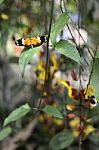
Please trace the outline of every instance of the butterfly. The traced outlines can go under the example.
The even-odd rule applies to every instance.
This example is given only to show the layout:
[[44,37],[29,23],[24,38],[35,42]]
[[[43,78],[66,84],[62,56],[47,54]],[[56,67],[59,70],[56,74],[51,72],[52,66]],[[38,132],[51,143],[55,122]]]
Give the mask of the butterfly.
[[31,38],[21,38],[15,41],[15,43],[17,46],[21,46],[30,47],[31,46],[32,47],[36,47],[41,45],[46,42],[47,42],[47,36],[35,36]]

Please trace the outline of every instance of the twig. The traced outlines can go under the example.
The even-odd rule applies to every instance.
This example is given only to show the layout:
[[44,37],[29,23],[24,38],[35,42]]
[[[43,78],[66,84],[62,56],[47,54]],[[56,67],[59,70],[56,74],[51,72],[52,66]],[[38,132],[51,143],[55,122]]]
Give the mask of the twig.
[[44,91],[46,87],[47,80],[49,67],[49,41],[51,29],[52,24],[53,12],[54,4],[54,0],[52,1],[51,12],[50,23],[49,27],[49,31],[47,41],[47,45],[46,58],[46,64],[45,77],[43,88],[41,97],[39,102],[38,107],[36,112],[39,112],[41,105]]
[[[67,23],[67,27],[72,37],[77,49],[80,55],[80,50],[78,49],[80,49],[75,40],[75,38],[74,38],[70,28],[68,24]],[[84,59],[87,65],[89,66],[89,65],[85,57],[83,56]]]
[[[75,28],[79,34],[83,41],[91,57],[93,58],[93,56],[89,48],[91,48],[93,51],[93,48],[88,46],[85,41],[83,37],[80,32],[76,26],[77,25],[73,25],[75,26]],[[68,13],[66,6],[66,4],[65,6],[65,10],[67,13],[67,15],[73,24],[74,24],[73,20],[71,18]],[[62,9],[62,3],[61,5],[62,1],[64,2],[65,5],[65,2],[66,1],[62,0],[61,0],[60,4],[62,12],[64,12]]]
[[[84,107],[83,109],[82,99],[80,94],[81,84],[81,78],[80,79],[80,84],[78,96],[79,96],[79,113],[80,117],[79,115],[80,119],[80,126],[81,130],[80,130],[79,145],[79,150],[83,149],[82,148],[82,144],[83,134],[83,125],[84,127],[83,117],[82,119],[84,112]],[[78,46],[73,35],[68,25],[67,26],[72,37],[76,46],[79,53],[80,53],[80,42]],[[78,28],[82,27],[81,26],[80,17],[80,13],[79,12],[78,20]],[[80,66],[79,75],[79,77],[81,77],[82,67],[83,66]],[[78,3],[80,3],[78,7],[78,11],[80,12],[80,10],[82,6],[81,5],[81,1]],[[64,4],[65,10],[67,13],[68,14],[66,6],[65,1],[63,0]],[[79,29],[77,29],[77,30],[79,34],[79,40],[81,36],[82,37],[79,31]],[[89,67],[89,65],[86,59],[84,58],[86,57],[83,57],[87,64]],[[71,20],[72,20],[70,16],[68,15],[70,19]]]
[[[70,29],[69,24],[67,24],[67,27],[76,46],[76,47],[80,55],[80,50],[79,50],[79,46],[77,44],[75,40],[75,39],[72,33],[70,28]],[[84,56],[83,57],[87,65],[89,66],[89,65],[86,59]],[[64,2],[64,6],[67,13],[67,9],[66,8],[65,2],[63,1]],[[62,5],[60,5],[61,11],[63,13]],[[69,16],[68,13],[67,14]],[[61,0],[62,1],[62,0]],[[70,18],[70,17],[69,17]],[[78,30],[79,31],[79,30]],[[79,33],[80,33],[80,32]],[[80,35],[80,34],[79,34]]]
[[[80,129],[79,143],[79,150],[82,150],[82,145],[83,135],[82,131],[83,133],[83,129],[84,123],[82,117],[83,117],[83,113],[84,107],[83,109],[82,99],[80,95],[80,92],[79,95],[79,106],[80,104],[79,108],[80,120],[80,125],[81,131]],[[81,22],[80,18],[81,20],[80,12],[82,8],[81,1],[82,0],[80,0],[78,4],[78,16],[79,14],[78,19],[78,29],[82,28],[81,27]],[[80,34],[79,37],[79,44],[78,48],[80,49]],[[80,67],[79,76],[81,77],[81,73],[82,71]],[[79,92],[81,88],[81,78],[80,79],[80,83]]]
[[89,79],[87,86],[87,88],[85,94],[86,95],[88,88],[88,87],[90,84],[91,79],[93,72],[95,63],[95,59],[98,47],[97,49],[97,46],[94,54],[93,62],[90,74]]
[[[79,139],[79,150],[83,149],[82,148],[82,137],[83,139],[82,130],[84,125],[83,122],[82,118],[83,114],[83,108],[82,99],[79,92],[79,111],[80,123],[80,127],[81,129]],[[79,90],[80,92],[81,82],[81,77],[80,79],[80,85]],[[81,76],[81,67],[80,69],[79,76]]]

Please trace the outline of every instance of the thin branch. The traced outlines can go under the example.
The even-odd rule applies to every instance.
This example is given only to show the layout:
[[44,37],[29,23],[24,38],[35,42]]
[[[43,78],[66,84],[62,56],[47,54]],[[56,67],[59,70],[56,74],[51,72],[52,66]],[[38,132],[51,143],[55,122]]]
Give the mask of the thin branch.
[[[80,104],[79,109],[79,113],[80,117],[79,115],[80,119],[80,124],[81,128],[80,126],[81,129],[79,137],[79,150],[82,150],[82,145],[83,135],[82,131],[83,132],[84,123],[82,118],[84,111],[83,104],[82,103],[82,99],[80,95],[80,92],[79,95],[79,106]],[[82,0],[80,0],[78,4],[78,31],[81,27],[81,19],[80,12],[82,8],[81,1]],[[82,71],[81,67],[79,72],[80,80],[80,84],[79,91],[80,91],[82,83],[81,82],[81,77]],[[79,37],[79,44],[78,49],[80,49],[80,34]]]
[[[67,24],[67,27],[69,31],[74,42],[79,53],[80,54],[79,48],[77,44],[73,35],[69,26],[69,24]],[[87,65],[89,66],[89,65],[85,57],[83,56],[84,59]],[[60,5],[61,10],[62,14],[64,12],[62,8],[62,5]],[[65,2],[64,3],[65,7],[64,5],[66,11],[67,11],[66,7]],[[62,0],[61,1],[62,3]],[[60,4],[61,4],[61,3],[60,2]],[[67,12],[67,14],[68,14],[68,13]],[[78,29],[78,31],[79,31],[79,30]]]
[[90,74],[89,79],[87,86],[87,88],[85,94],[85,96],[88,90],[88,86],[90,85],[91,78],[93,73],[95,63],[95,59],[98,48],[98,47],[97,45],[94,55],[93,62]]
[[[80,95],[80,91],[79,93],[79,114],[80,120],[80,124],[81,128],[80,126],[81,129],[79,137],[79,150],[83,149],[82,148],[82,137],[83,139],[82,131],[84,124],[82,119],[83,113],[84,107],[83,109],[82,99]],[[81,75],[82,69],[80,67],[79,76],[81,77]],[[81,88],[82,83],[81,85],[81,78],[80,79],[80,83],[79,92]]]
[[[81,92],[78,93],[79,99],[79,111],[80,125],[81,129],[79,139],[79,150],[83,149],[82,148],[82,143],[83,133],[83,129],[84,123],[82,117],[84,113],[84,107],[83,109],[82,99],[80,93]],[[68,25],[67,26],[72,37],[77,48],[78,52],[80,52],[80,42],[78,46],[73,35]],[[82,68],[82,66],[80,66],[79,70],[80,68],[79,73],[79,77],[81,77]],[[78,28],[81,27],[80,20],[80,14],[79,16],[78,20],[79,18],[78,23]],[[81,7],[81,1],[78,3],[80,3],[78,9],[78,11],[81,10],[82,5]],[[66,7],[65,1],[64,3],[65,9],[68,15],[68,13]],[[79,92],[81,88],[81,78],[80,79],[80,83]],[[89,66],[88,62],[86,61],[85,57],[83,57],[88,65]],[[80,38],[80,34],[79,35],[79,40]],[[70,17],[69,17],[70,19],[72,18]],[[79,29],[77,30],[78,31],[79,31]],[[81,32],[79,32],[77,32],[79,33]]]
[[92,59],[93,57],[93,56],[89,48],[91,48],[93,51],[93,48],[87,45],[83,37],[78,29],[69,15],[69,14],[66,7],[65,1],[63,0],[61,0],[60,3],[61,8],[62,12],[64,12],[62,8],[62,1],[64,2],[65,6],[65,10],[67,13],[67,15],[72,23],[74,24],[75,28],[79,34],[83,41]]
[[[67,27],[72,37],[77,49],[80,55],[80,50],[78,49],[80,49],[76,42],[74,37],[68,24],[67,23]],[[89,66],[89,65],[85,57],[83,56],[84,59],[87,65]]]
[[45,77],[43,88],[41,97],[39,102],[37,111],[35,112],[39,112],[41,106],[44,90],[45,92],[47,80],[48,76],[49,64],[49,54],[50,56],[49,52],[50,54],[49,49],[49,41],[51,29],[52,24],[53,12],[54,4],[54,0],[52,1],[51,12],[50,23],[49,27],[49,31],[47,41],[47,45],[46,58],[46,64]]

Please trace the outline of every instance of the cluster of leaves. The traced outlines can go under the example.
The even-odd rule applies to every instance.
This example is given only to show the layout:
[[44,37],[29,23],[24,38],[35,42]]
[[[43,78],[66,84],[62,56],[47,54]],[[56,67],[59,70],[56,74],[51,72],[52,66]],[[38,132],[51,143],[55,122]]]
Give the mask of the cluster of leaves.
[[[76,51],[76,47],[65,40],[61,40],[58,42],[56,42],[57,35],[59,34],[59,33],[68,22],[68,17],[66,13],[64,13],[60,15],[56,22],[52,27],[51,34],[52,47],[61,54],[62,54],[76,62],[80,64],[80,56],[77,50]],[[66,147],[72,143],[73,141],[73,136],[68,132],[69,133],[62,132],[64,133],[59,133],[59,135],[56,135],[52,140],[50,144],[53,149],[52,145],[56,145],[54,148],[56,147],[56,149],[61,149]],[[22,117],[31,111],[30,105],[26,104],[18,108],[11,113],[5,120],[4,123],[4,127],[8,125],[10,122],[15,121],[20,118]],[[32,56],[41,48],[39,47],[37,48],[31,48],[26,51],[23,51],[20,56],[19,60],[19,64],[22,75],[24,74],[24,72],[25,68],[28,63],[32,58]],[[49,114],[54,117],[58,117],[57,118],[63,119],[63,115],[61,113],[58,109],[48,105],[43,109],[44,112]],[[11,133],[11,128],[9,127],[7,127],[3,129],[0,134],[0,138],[1,140],[7,136]],[[95,69],[93,73],[97,70],[98,58],[97,58],[95,66]],[[96,75],[96,73],[95,72],[94,78],[92,77],[93,78],[92,82],[92,83],[96,83],[95,79]],[[97,91],[97,97],[99,93]],[[66,139],[67,136],[67,141]],[[97,87],[96,89],[98,89]],[[68,137],[67,135],[68,133]],[[70,135],[70,139],[69,137]],[[60,144],[60,148],[59,146]],[[55,143],[56,141],[56,144]]]
[[[77,51],[76,46],[72,44],[65,40],[61,40],[58,42],[57,43],[56,39],[58,35],[62,30],[65,25],[68,24],[69,20],[68,15],[67,13],[62,13],[57,20],[52,26],[51,32],[50,35],[51,40],[53,49],[57,50],[55,51],[69,58],[71,64],[71,60],[72,61],[80,65],[81,61],[79,52]],[[21,118],[33,110],[32,109],[28,104],[24,104],[26,105],[23,105],[11,112],[11,114],[6,118],[5,119],[3,125],[4,128],[1,130],[0,135],[0,140],[2,140],[10,134],[11,134],[12,130],[8,125],[12,122],[19,120]],[[74,137],[70,131],[65,131],[59,133],[53,137],[49,145],[51,149],[58,150],[66,148],[74,142]],[[36,47],[38,48],[29,48],[27,51],[23,50],[20,56],[19,61],[19,66],[23,77],[24,73],[26,66],[32,59],[33,55],[37,53],[40,49],[40,47]],[[99,82],[98,63],[99,62],[98,51],[96,55],[97,58],[93,60],[92,61],[90,64],[90,69],[91,67],[92,68],[94,62],[94,66],[91,78],[91,84],[94,89],[95,95],[98,101],[99,97],[98,87],[99,88],[98,80]],[[52,116],[60,119],[64,120],[63,114],[62,114],[58,108],[51,106],[47,105],[41,110],[45,113],[47,113]],[[94,122],[94,115],[98,114],[97,107],[94,112],[91,110],[90,116],[93,122]],[[89,139],[90,140],[94,143],[97,141],[93,138],[95,137],[97,140],[98,135],[92,134]],[[0,2],[1,3],[3,3],[3,0]],[[90,72],[91,72],[91,68],[90,70]]]

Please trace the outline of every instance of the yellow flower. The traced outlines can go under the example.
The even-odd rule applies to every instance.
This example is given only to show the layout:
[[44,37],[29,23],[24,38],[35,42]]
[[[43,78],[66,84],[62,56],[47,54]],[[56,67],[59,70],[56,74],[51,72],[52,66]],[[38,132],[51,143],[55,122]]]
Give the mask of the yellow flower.
[[52,54],[50,58],[50,64],[51,62],[50,67],[50,75],[53,76],[54,72],[58,69],[58,65],[57,56],[56,54]]
[[74,119],[69,122],[69,126],[72,128],[76,128],[76,126],[80,123],[80,119],[78,118],[76,118]]
[[1,18],[4,20],[8,20],[9,18],[9,16],[4,13],[1,13]]
[[85,97],[85,99],[87,99],[92,96],[94,92],[93,88],[89,85],[88,85],[87,89],[86,87],[84,91]]
[[53,120],[55,124],[59,126],[63,125],[63,120],[55,118],[53,119],[55,120]]
[[68,104],[67,103],[66,108],[71,111],[74,110],[75,110],[76,106],[72,104]]
[[38,76],[38,79],[44,81],[45,79],[45,70],[41,72],[40,72]]
[[64,86],[64,87],[68,89],[68,96],[71,97],[72,97],[72,88],[69,84],[68,81],[60,80],[59,83]]
[[75,130],[73,130],[73,133],[74,137],[78,137],[79,135],[79,131]]
[[37,66],[36,65],[35,71],[44,71],[45,70],[44,65],[45,65],[43,61],[40,61]]
[[69,124],[69,125],[72,129],[72,130],[74,137],[78,137],[80,132],[79,133],[79,129],[78,131],[77,128],[78,124],[79,126],[80,120],[77,116],[76,118],[70,121]]
[[56,54],[52,54],[50,58],[51,64],[51,66],[53,66],[57,68],[58,68],[58,67],[57,55]]
[[43,61],[39,61],[38,65],[36,66],[35,71],[37,74],[38,81],[39,80],[43,80],[44,82],[45,78],[45,66],[44,68],[45,65]]
[[93,132],[95,129],[93,126],[89,125],[85,128],[84,133],[85,131],[85,136],[86,136]]

